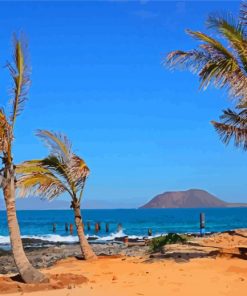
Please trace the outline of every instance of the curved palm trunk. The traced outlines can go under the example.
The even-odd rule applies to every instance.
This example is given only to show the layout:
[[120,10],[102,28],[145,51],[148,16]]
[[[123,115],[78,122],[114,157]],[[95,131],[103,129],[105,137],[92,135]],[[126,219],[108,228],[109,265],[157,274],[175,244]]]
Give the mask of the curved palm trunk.
[[23,247],[16,213],[15,196],[15,188],[14,173],[7,169],[5,171],[6,184],[4,184],[3,189],[4,197],[6,205],[7,216],[9,231],[10,239],[14,260],[21,277],[25,283],[31,283],[42,282],[47,280],[45,276],[31,265],[26,256]]
[[74,213],[75,217],[75,222],[79,239],[81,251],[82,253],[82,257],[86,259],[86,260],[91,259],[97,259],[97,257],[93,250],[92,249],[85,236],[83,226],[80,208],[80,205],[75,205],[77,206],[73,206]]

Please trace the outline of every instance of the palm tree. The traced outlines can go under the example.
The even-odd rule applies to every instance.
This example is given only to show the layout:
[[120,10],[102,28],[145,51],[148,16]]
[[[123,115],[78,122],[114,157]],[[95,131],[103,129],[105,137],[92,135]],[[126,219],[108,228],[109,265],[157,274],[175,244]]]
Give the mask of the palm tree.
[[233,138],[235,145],[247,149],[247,123],[246,119],[247,109],[247,4],[243,2],[241,6],[240,15],[236,21],[232,15],[226,17],[213,15],[208,18],[207,23],[207,27],[215,32],[221,39],[219,40],[207,34],[197,31],[186,30],[186,32],[193,38],[201,42],[195,50],[183,51],[179,50],[173,51],[167,55],[167,63],[168,67],[173,68],[179,66],[185,67],[199,76],[200,84],[200,89],[206,89],[212,82],[216,88],[226,88],[230,96],[236,100],[236,106],[235,110],[228,109],[223,111],[223,115],[220,118],[220,122],[212,121],[212,123],[219,134],[224,143],[228,144]]
[[27,161],[19,165],[16,170],[19,175],[17,181],[17,185],[19,189],[19,195],[23,197],[30,195],[39,195],[48,199],[51,200],[57,197],[63,193],[68,193],[71,198],[71,207],[74,211],[75,222],[79,239],[82,255],[86,259],[96,259],[97,257],[90,246],[86,238],[84,233],[80,207],[86,180],[89,174],[89,169],[84,161],[80,157],[73,153],[71,144],[67,137],[63,135],[44,130],[39,130],[37,134],[47,145],[50,149],[50,153],[46,158],[39,160],[33,160]]
[[39,282],[46,280],[46,279],[42,273],[32,267],[25,254],[23,247],[16,213],[15,196],[16,187],[15,180],[15,166],[13,162],[12,147],[14,136],[14,129],[17,115],[19,115],[23,107],[23,104],[26,98],[30,82],[29,74],[29,69],[26,63],[26,57],[24,53],[25,45],[21,40],[14,37],[14,54],[13,52],[14,59],[13,63],[7,63],[7,67],[13,80],[13,97],[11,101],[11,112],[10,117],[6,115],[3,109],[0,110],[0,152],[3,165],[0,171],[0,181],[3,192],[6,208],[9,231],[10,239],[14,260],[18,270],[22,278],[26,283]]

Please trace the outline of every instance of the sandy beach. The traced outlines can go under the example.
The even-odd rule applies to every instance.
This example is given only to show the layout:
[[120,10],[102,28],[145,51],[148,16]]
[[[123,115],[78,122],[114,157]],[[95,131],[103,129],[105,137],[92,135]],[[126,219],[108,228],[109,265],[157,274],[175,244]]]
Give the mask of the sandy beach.
[[[246,295],[247,285],[247,265],[246,256],[247,240],[246,231],[237,231],[209,236],[208,238],[196,238],[190,244],[180,245],[180,255],[177,253],[179,249],[176,245],[169,245],[169,251],[172,256],[167,257],[166,250],[151,255],[145,251],[143,256],[123,255],[100,256],[98,260],[94,261],[85,261],[77,259],[73,257],[61,260],[57,262],[52,266],[41,270],[50,278],[50,284],[28,285],[18,282],[18,278],[11,278],[12,275],[0,276],[0,288],[1,294],[12,295],[19,295],[28,294],[40,296],[44,294],[48,296],[79,295],[95,296],[136,295],[182,295],[208,295],[212,296],[227,295]],[[204,257],[199,251],[201,247],[207,250]],[[212,249],[218,249],[218,253],[212,252]],[[174,252],[171,252],[172,247]]]
[[[1,278],[0,284],[1,290],[1,295],[8,291],[12,295],[21,295],[30,293],[39,296],[44,295],[44,291],[46,289],[45,295],[49,296],[67,295],[86,295],[99,296],[106,295],[110,296],[119,295],[151,295],[155,292],[155,295],[213,295],[217,296],[222,295],[246,295],[247,283],[247,262],[239,259],[227,259],[223,258],[213,259],[194,259],[186,263],[178,263],[170,261],[162,261],[149,263],[142,259],[138,258],[108,258],[102,257],[98,261],[92,262],[85,262],[74,259],[63,260],[50,269],[43,271],[49,275],[57,275],[66,274],[68,278],[72,278],[71,283],[67,280],[61,284],[61,289],[54,285],[49,286],[44,284],[39,286],[27,285],[22,288],[23,284],[7,282]],[[80,278],[73,280],[74,275],[81,275],[85,276],[85,282]]]

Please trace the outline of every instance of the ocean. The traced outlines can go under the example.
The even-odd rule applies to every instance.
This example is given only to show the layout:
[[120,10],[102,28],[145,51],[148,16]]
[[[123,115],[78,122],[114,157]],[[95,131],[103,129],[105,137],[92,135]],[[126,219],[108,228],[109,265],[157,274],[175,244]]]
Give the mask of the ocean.
[[[209,208],[205,209],[125,209],[103,210],[82,210],[84,224],[91,222],[91,231],[84,230],[88,236],[95,236],[96,239],[101,240],[108,241],[121,236],[127,235],[134,238],[147,236],[148,229],[152,229],[152,235],[155,236],[171,232],[182,233],[199,233],[199,216],[201,212],[205,213],[206,221],[206,232],[216,232],[241,228],[247,228],[247,208]],[[27,238],[39,239],[52,242],[74,242],[78,241],[74,226],[74,234],[71,235],[65,231],[65,223],[74,223],[73,210],[51,210],[47,211],[17,211],[22,237]],[[0,211],[0,247],[9,243],[8,229],[7,227],[6,214],[4,211]],[[95,222],[101,222],[101,230],[96,234],[94,228]],[[109,233],[105,232],[105,223],[109,223]],[[52,226],[54,222],[56,225],[56,231],[54,234]],[[119,222],[122,226],[122,230],[118,232],[118,226]]]

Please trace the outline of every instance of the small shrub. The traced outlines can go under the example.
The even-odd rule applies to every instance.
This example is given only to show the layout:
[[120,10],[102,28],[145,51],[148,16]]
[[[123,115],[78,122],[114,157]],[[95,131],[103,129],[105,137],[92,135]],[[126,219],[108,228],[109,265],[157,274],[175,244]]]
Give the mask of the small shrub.
[[152,239],[150,243],[150,251],[154,252],[156,251],[160,251],[163,246],[167,244],[185,243],[187,241],[187,237],[184,235],[179,235],[175,233],[170,233],[164,236],[157,237]]

